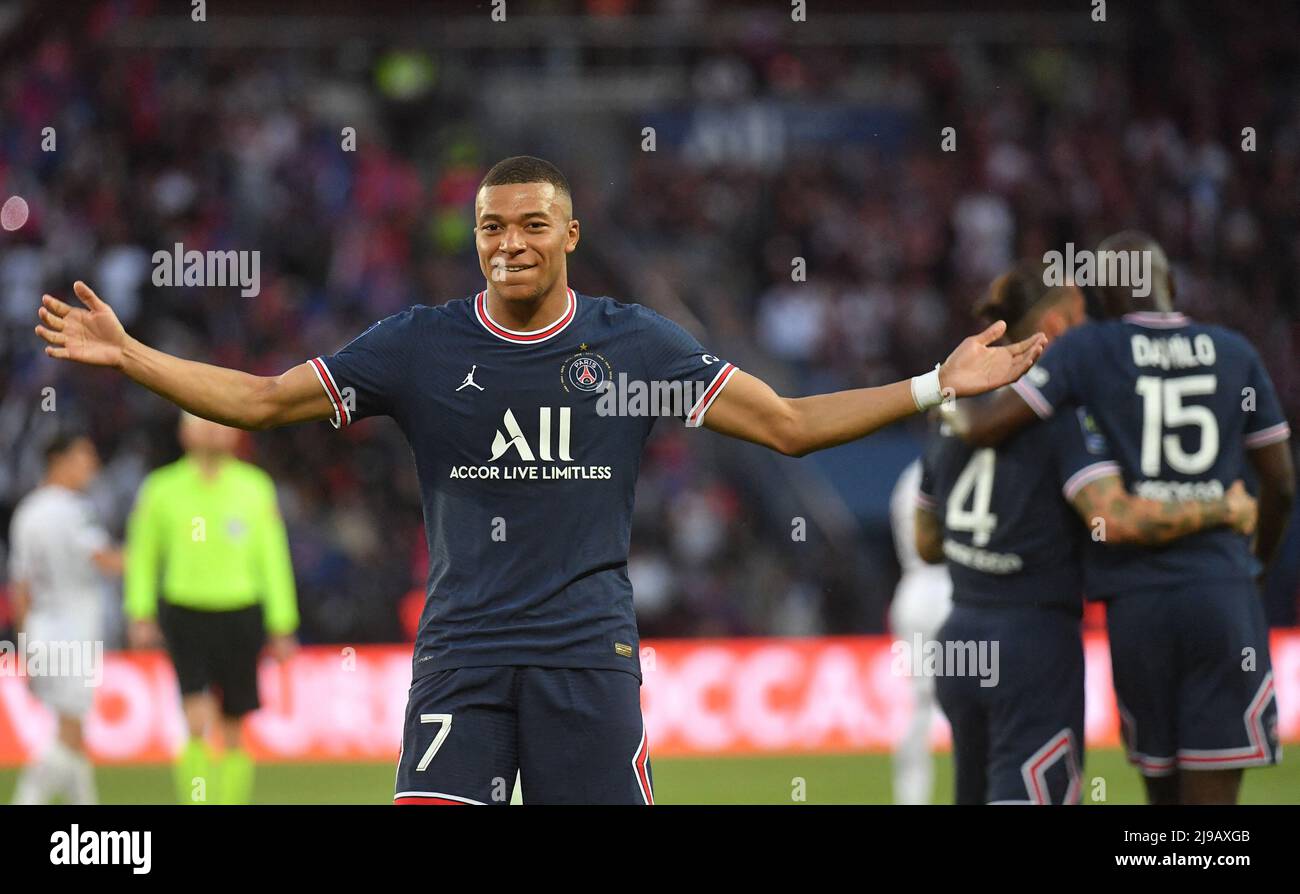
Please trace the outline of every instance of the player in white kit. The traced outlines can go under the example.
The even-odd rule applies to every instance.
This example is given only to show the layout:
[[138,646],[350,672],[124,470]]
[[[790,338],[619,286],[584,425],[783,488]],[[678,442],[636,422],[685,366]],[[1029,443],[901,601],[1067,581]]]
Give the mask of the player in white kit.
[[[919,634],[923,642],[935,639],[950,610],[952,585],[946,566],[926,563],[917,552],[914,520],[917,501],[920,496],[921,464],[919,458],[907,466],[899,478],[891,495],[891,521],[896,550],[902,574],[889,610],[889,622],[893,638],[906,644],[909,656],[915,634]],[[929,744],[929,732],[935,711],[935,693],[934,678],[923,675],[910,676],[913,698],[913,707],[906,730],[895,749],[893,762],[894,802],[900,804],[927,804],[931,802],[933,782],[933,759]]]
[[58,734],[44,752],[22,770],[14,796],[14,804],[46,803],[60,796],[70,803],[96,803],[94,773],[83,744],[82,721],[92,705],[95,679],[103,669],[90,666],[102,659],[102,620],[104,575],[121,573],[122,558],[97,520],[83,492],[99,472],[99,461],[95,446],[86,436],[59,435],[45,448],[46,474],[41,484],[19,502],[11,521],[10,574],[18,628],[29,652],[42,649],[46,655],[76,653],[76,661],[49,664],[27,678],[34,695],[58,716]]

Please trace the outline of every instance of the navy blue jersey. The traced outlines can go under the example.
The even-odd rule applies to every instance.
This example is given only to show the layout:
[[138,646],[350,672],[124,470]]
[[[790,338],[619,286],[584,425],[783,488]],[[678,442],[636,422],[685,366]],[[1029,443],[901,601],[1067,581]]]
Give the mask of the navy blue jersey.
[[520,333],[498,325],[488,314],[485,293],[436,307],[416,306],[379,322],[335,354],[311,360],[336,409],[336,428],[373,415],[389,415],[398,423],[412,448],[421,488],[430,564],[426,596],[414,653],[414,678],[455,667],[509,665],[618,669],[639,675],[639,644],[627,566],[634,487],[644,443],[658,414],[680,417],[696,427],[737,368],[707,352],[683,328],[642,306],[580,295],[570,289],[567,313],[546,329]]
[[[1240,335],[1223,327],[1194,323],[1181,314],[1140,312],[1115,320],[1088,323],[1064,334],[1013,388],[1044,419],[1063,407],[1082,402],[1091,409],[1121,469],[1130,493],[1160,501],[1219,498],[1246,470],[1245,450],[1287,439],[1290,432],[1269,377],[1253,347]],[[1249,552],[1247,538],[1223,527],[1201,532],[1159,547],[1117,545],[1088,551],[1089,595],[1103,597],[1128,590],[1159,587],[1206,579],[1237,579],[1254,576],[1258,564]]]
[[942,422],[926,448],[918,503],[943,521],[943,547],[953,582],[955,601],[997,604],[1049,603],[1075,609],[1082,604],[1081,543],[1085,528],[1067,501],[1089,482],[1120,472],[1085,412],[1081,410],[1019,432],[997,448],[970,448]]

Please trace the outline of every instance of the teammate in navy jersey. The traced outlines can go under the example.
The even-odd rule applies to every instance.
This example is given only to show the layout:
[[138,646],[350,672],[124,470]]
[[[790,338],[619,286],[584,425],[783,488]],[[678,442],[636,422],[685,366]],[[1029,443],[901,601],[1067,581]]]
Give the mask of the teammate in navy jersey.
[[639,698],[639,649],[626,566],[635,477],[653,415],[635,393],[639,384],[667,398],[670,415],[795,456],[844,443],[939,403],[942,394],[977,394],[1018,379],[1043,350],[1041,336],[994,347],[1006,327],[999,323],[964,341],[942,365],[908,382],[789,400],[704,348],[682,328],[645,308],[581,294],[568,286],[566,260],[580,240],[564,175],[540,158],[515,157],[493,166],[476,195],[474,228],[484,290],[440,307],[417,306],[381,321],[333,355],[319,357],[272,378],[172,358],[127,336],[112,311],[82,282],[73,286],[84,310],[44,295],[38,331],[50,356],[112,367],[196,415],[249,430],[326,418],[339,428],[374,414],[392,416],[411,444],[420,479],[430,557],[427,599],[417,638],[396,799],[414,803],[505,803],[517,769],[527,802],[650,803],[653,793]]
[[1235,803],[1243,768],[1276,763],[1280,758],[1267,628],[1254,579],[1273,556],[1281,539],[1294,490],[1294,470],[1288,441],[1290,431],[1262,362],[1244,337],[1222,327],[1196,323],[1173,311],[1174,287],[1162,249],[1146,235],[1127,231],[1102,242],[1100,252],[1142,252],[1151,261],[1151,294],[1139,298],[1129,286],[1112,284],[1101,290],[1102,304],[1123,317],[1081,325],[1058,340],[1031,374],[972,413],[959,411],[950,418],[974,445],[992,444],[1036,418],[1050,419],[1082,402],[1091,409],[1133,493],[1168,502],[1216,497],[1251,465],[1259,480],[1259,521],[1253,557],[1248,539],[1228,529],[1207,530],[1159,548],[1117,544],[1110,538],[1085,552],[1088,596],[1106,600],[1113,675],[1128,755],[1143,775],[1151,803]]
[[[942,421],[926,450],[917,519],[918,551],[930,562],[948,561],[954,589],[954,609],[938,637],[948,655],[949,644],[999,644],[994,679],[945,672],[936,684],[940,703],[953,729],[957,803],[1079,803],[1084,746],[1084,658],[1080,625],[1083,584],[1080,554],[1086,535],[1077,513],[1092,529],[1104,524],[1108,542],[1162,543],[1205,526],[1237,525],[1244,533],[1254,529],[1255,503],[1238,480],[1226,496],[1173,504],[1128,495],[1106,442],[1083,407],[1013,435],[998,448],[970,448]],[[1038,262],[1022,262],[994,282],[976,315],[1007,320],[1009,337],[1038,329],[1054,340],[1085,320],[1083,295],[1073,286],[1047,288]]]

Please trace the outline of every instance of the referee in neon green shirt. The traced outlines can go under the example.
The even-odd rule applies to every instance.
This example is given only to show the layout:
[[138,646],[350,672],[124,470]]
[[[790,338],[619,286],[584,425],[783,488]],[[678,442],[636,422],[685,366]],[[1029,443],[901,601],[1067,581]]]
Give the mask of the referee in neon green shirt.
[[[164,639],[178,678],[189,736],[176,761],[176,781],[180,802],[249,803],[253,785],[253,762],[241,742],[242,718],[258,708],[257,661],[266,640],[279,661],[294,654],[298,616],[288,542],[271,478],[261,469],[232,457],[240,431],[183,413],[179,433],[185,456],[150,473],[142,483],[127,529],[124,589],[131,644],[137,648],[157,646]],[[209,749],[207,734],[216,718],[219,699],[222,752],[219,757]]]

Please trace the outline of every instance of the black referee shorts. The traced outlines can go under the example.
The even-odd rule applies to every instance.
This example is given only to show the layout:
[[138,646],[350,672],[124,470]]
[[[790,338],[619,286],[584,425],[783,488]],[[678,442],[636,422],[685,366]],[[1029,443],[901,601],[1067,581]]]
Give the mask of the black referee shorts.
[[162,601],[159,606],[159,621],[183,696],[214,689],[220,698],[222,714],[235,719],[256,710],[260,705],[257,687],[257,663],[265,638],[262,605],[227,611],[205,611],[175,605]]

